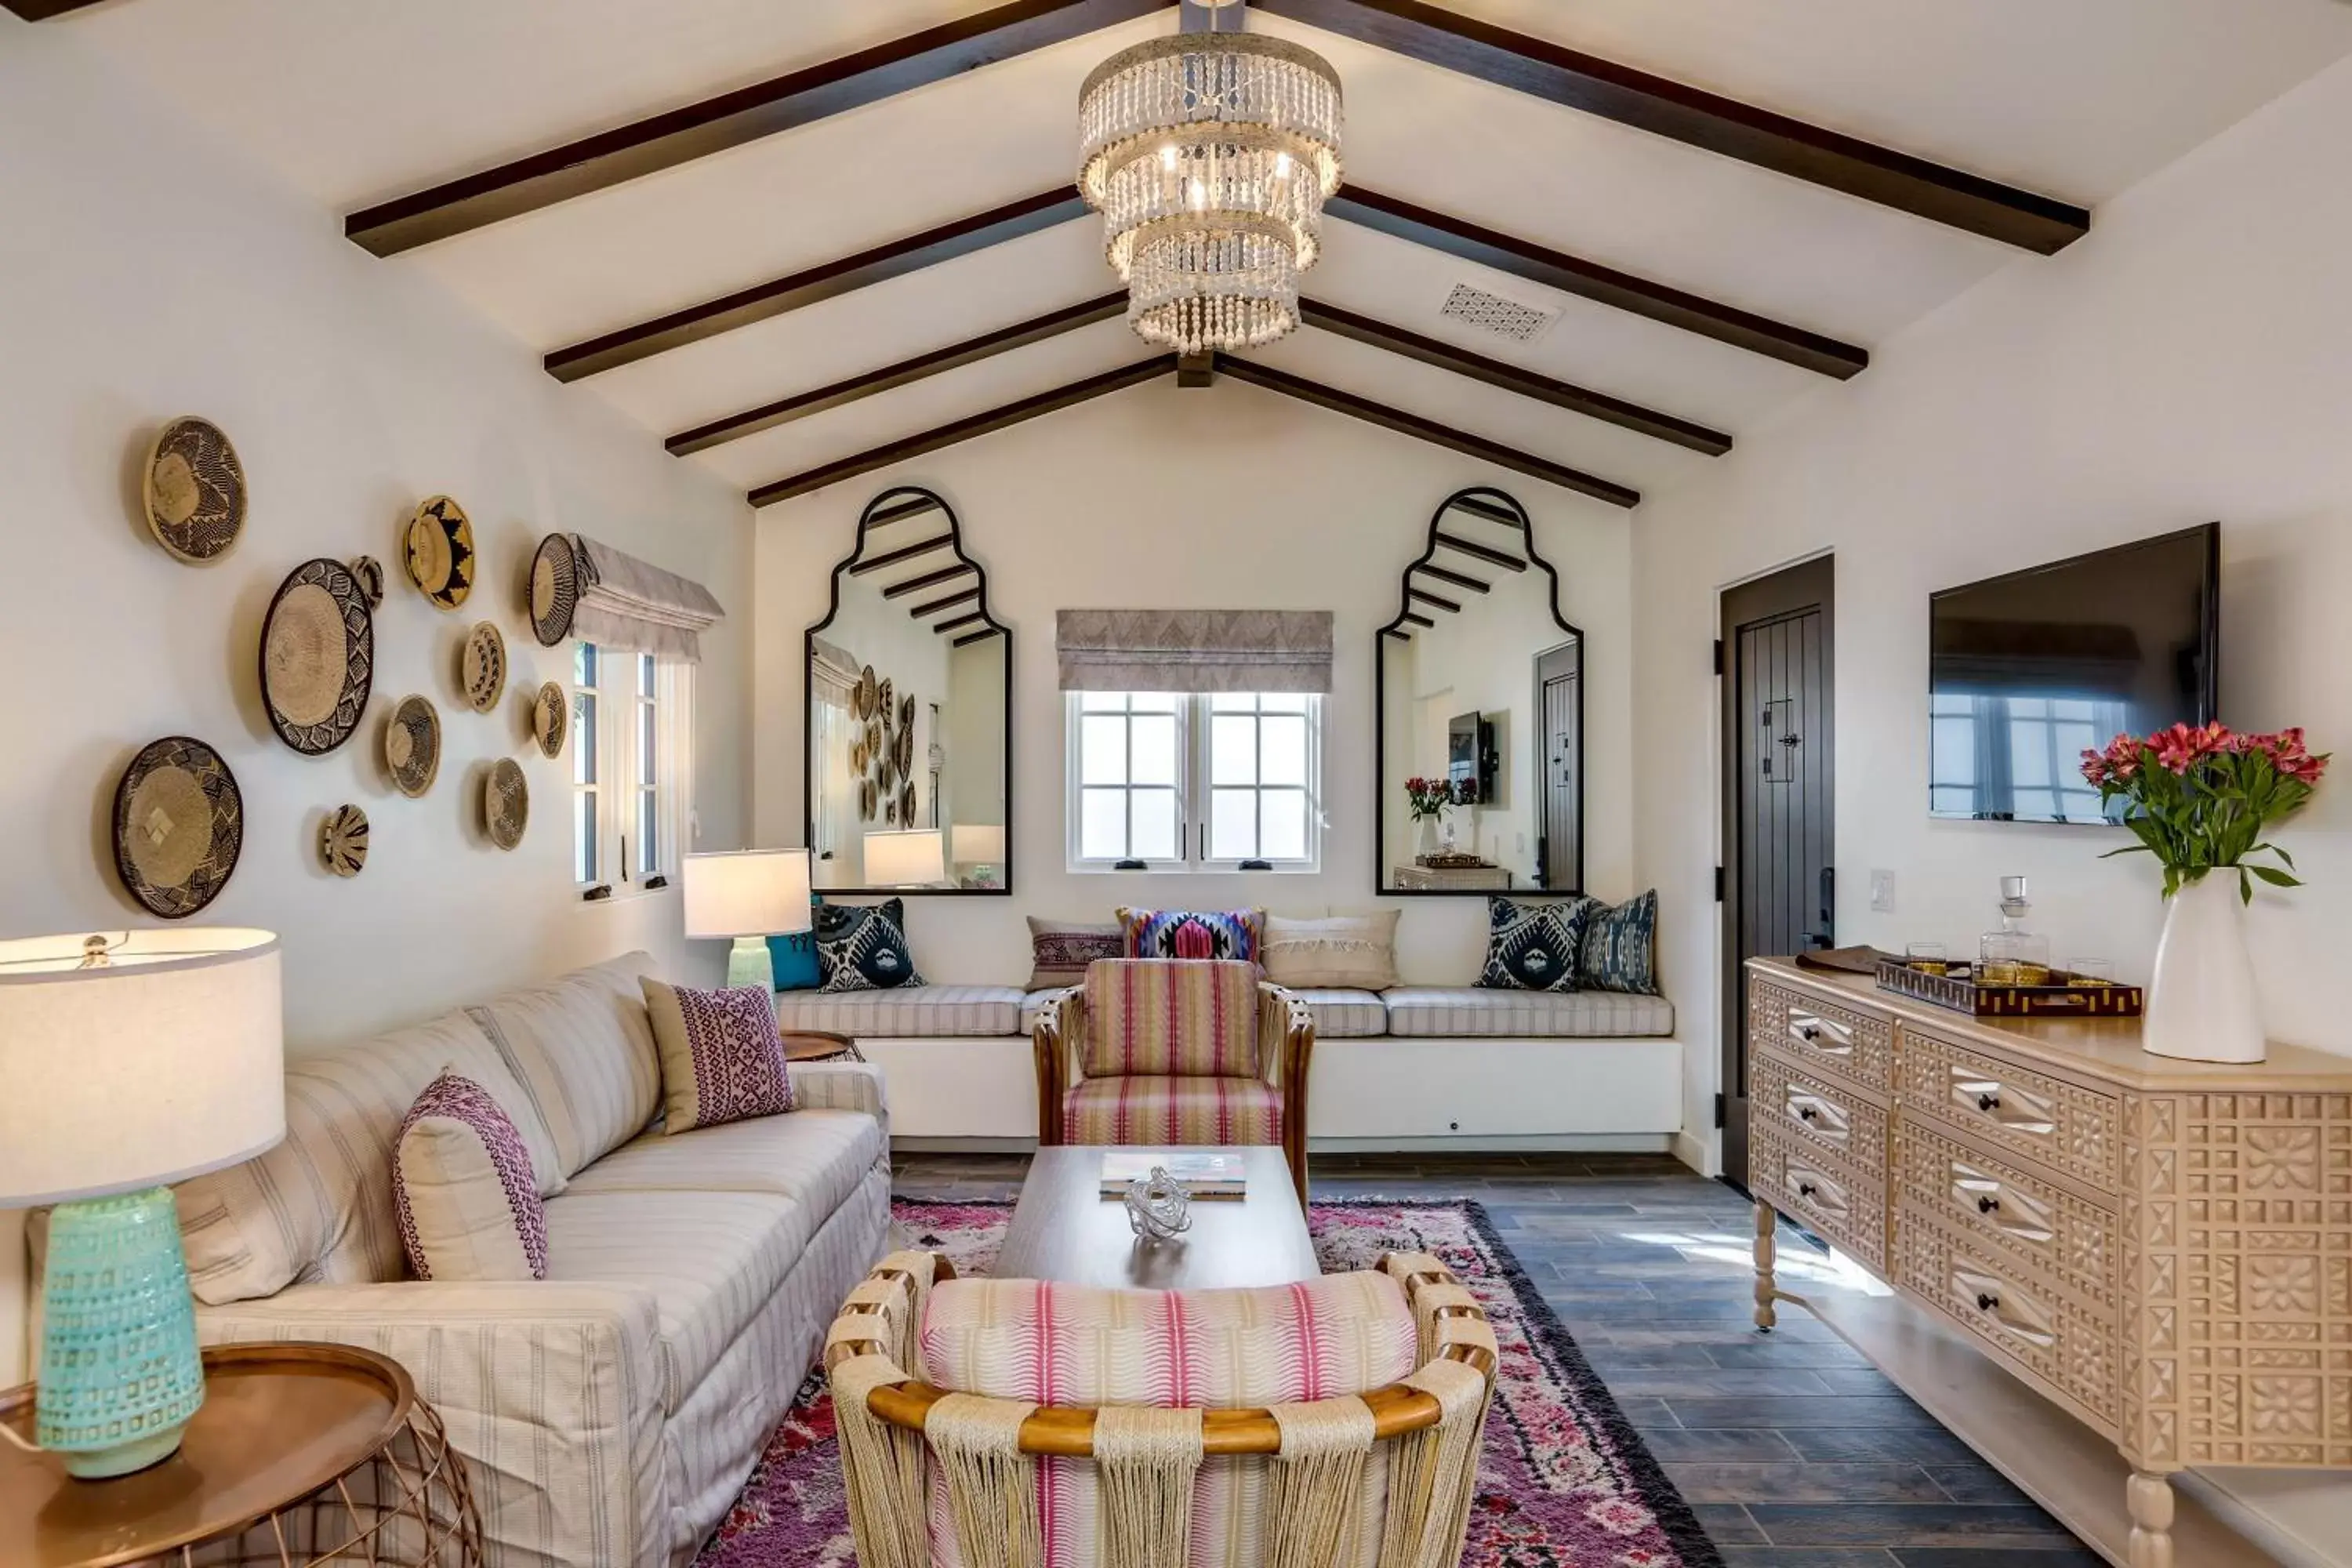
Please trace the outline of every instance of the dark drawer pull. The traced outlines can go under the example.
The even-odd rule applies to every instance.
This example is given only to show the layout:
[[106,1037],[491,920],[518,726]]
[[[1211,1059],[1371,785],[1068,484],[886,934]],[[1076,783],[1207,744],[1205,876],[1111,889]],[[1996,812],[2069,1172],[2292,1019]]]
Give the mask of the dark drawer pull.
[[1801,1026],[1798,1032],[1801,1037],[1809,1042],[1818,1040],[1822,1031],[1817,1024],[1806,1024]]
[[1815,1195],[1817,1190],[1813,1183],[1807,1182],[1800,1182],[1798,1190],[1801,1196],[1809,1197]]
[[1979,1292],[1975,1299],[1979,1311],[1991,1312],[1999,1304],[1999,1298],[1994,1295]]
[[1990,1215],[2000,1207],[1999,1199],[1991,1196],[1979,1196],[1977,1200],[1977,1205],[1980,1214]]
[[1798,1107],[1797,1113],[1801,1119],[1808,1121],[1815,1120],[1819,1114],[1819,1108],[1811,1104],[1805,1104]]
[[1988,1092],[1978,1095],[1977,1104],[1979,1110],[1989,1112],[1998,1109],[2000,1104],[2000,1097],[1996,1093]]

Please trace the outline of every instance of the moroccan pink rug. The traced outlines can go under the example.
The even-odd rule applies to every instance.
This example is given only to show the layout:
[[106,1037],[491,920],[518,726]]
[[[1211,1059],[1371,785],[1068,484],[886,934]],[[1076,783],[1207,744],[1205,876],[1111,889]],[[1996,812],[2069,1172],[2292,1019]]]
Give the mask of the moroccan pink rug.
[[[1462,1568],[1721,1568],[1721,1557],[1475,1201],[1399,1203],[1368,1200],[1311,1205],[1310,1226],[1327,1272],[1368,1268],[1386,1250],[1426,1251],[1441,1258],[1478,1298],[1498,1335],[1502,1365]],[[855,1568],[830,1402],[820,1376],[809,1377],[731,1511],[699,1557],[698,1568]],[[898,1202],[894,1215],[919,1245],[946,1253],[961,1274],[987,1274],[993,1263],[1010,1205]]]

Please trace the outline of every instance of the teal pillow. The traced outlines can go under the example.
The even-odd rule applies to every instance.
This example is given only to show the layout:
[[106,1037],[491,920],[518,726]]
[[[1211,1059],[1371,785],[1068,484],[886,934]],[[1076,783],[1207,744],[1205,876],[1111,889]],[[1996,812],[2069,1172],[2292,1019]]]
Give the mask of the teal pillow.
[[785,935],[769,935],[766,940],[772,964],[774,988],[777,992],[815,990],[820,985],[821,978],[815,933],[811,931]]
[[1587,915],[1579,950],[1578,984],[1580,989],[1642,994],[1660,994],[1655,959],[1657,893],[1654,889],[1614,908],[1592,900],[1585,900]]

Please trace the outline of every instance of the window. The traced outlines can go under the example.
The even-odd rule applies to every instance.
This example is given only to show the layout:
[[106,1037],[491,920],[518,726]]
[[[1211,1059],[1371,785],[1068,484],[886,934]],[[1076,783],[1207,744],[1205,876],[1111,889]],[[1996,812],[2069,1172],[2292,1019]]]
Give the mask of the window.
[[691,734],[691,666],[661,660],[650,653],[603,649],[592,642],[575,644],[573,769],[574,882],[584,889],[642,885],[674,869],[686,834]]
[[1068,696],[1069,861],[1073,869],[1316,869],[1319,865],[1321,816],[1319,795],[1320,697],[1304,694],[1221,694],[1088,692]]

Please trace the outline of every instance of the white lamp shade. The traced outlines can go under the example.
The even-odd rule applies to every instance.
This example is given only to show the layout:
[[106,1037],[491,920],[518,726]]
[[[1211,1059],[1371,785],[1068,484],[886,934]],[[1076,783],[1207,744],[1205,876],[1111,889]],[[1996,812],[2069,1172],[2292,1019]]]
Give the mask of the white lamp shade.
[[866,833],[864,837],[863,868],[865,879],[869,885],[889,887],[918,886],[943,881],[946,873],[942,831],[930,829]]
[[952,829],[953,861],[960,865],[1002,865],[1005,858],[1006,838],[1004,826],[1001,825],[981,824],[958,824]]
[[182,1181],[257,1156],[283,1140],[285,1092],[280,951],[276,934],[257,930],[173,928],[131,931],[111,947],[102,966],[83,967],[87,938],[76,935],[0,942],[0,1206],[31,1206],[110,1194]]
[[729,853],[690,854],[683,858],[685,934],[690,938],[731,938],[808,931],[812,925],[810,856],[806,849],[767,849]]

